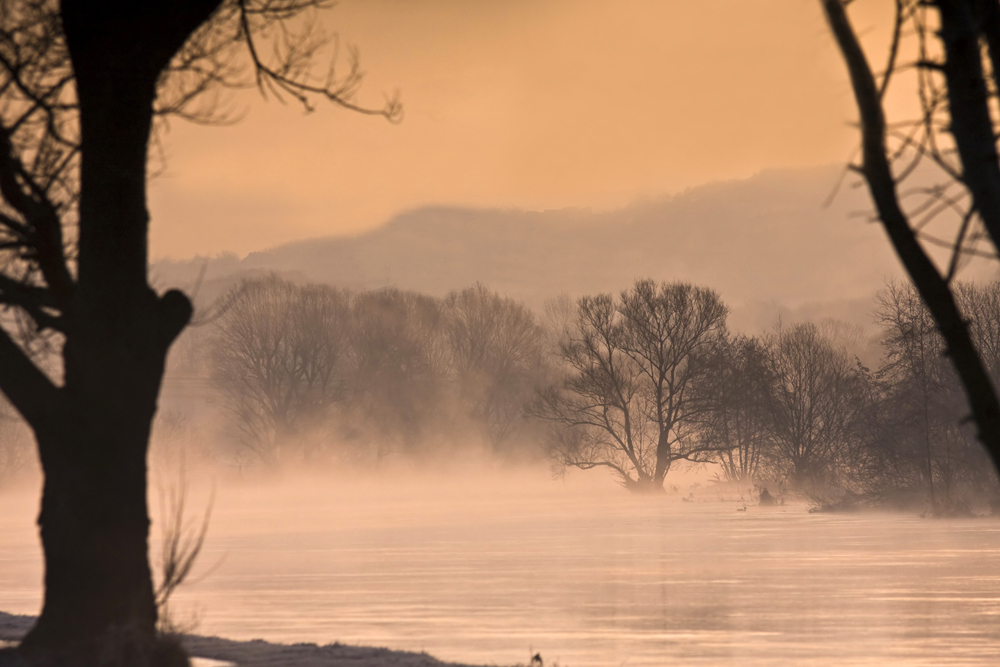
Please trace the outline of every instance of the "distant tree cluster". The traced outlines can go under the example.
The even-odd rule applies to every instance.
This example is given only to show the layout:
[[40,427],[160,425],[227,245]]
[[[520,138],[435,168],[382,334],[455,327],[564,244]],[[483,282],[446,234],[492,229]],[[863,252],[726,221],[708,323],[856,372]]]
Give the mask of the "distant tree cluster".
[[211,339],[210,378],[228,412],[240,452],[266,464],[337,457],[380,460],[390,454],[422,455],[424,449],[438,450],[457,442],[485,443],[496,455],[514,456],[527,426],[526,408],[546,373],[542,331],[534,315],[524,306],[478,285],[440,299],[395,289],[353,293],[325,286],[295,284],[272,276],[243,281],[227,295]]
[[[876,443],[875,474],[866,476],[875,489],[922,489],[935,513],[966,512],[971,493],[996,500],[996,473],[976,434],[959,376],[945,354],[945,343],[915,289],[909,285],[890,284],[879,294],[876,315],[882,330],[884,354],[883,366],[871,376],[872,399],[878,419],[869,421],[878,427],[868,435]],[[959,284],[954,290],[956,299],[986,369],[995,383],[1000,376],[1000,281],[985,285]]]
[[[875,501],[925,499],[937,514],[968,511],[971,497],[997,498],[996,477],[988,458],[965,419],[968,409],[956,374],[944,354],[944,343],[913,287],[890,283],[878,296],[877,318],[885,360],[874,372],[848,353],[843,327],[780,323],[768,334],[755,337],[730,334],[725,327],[727,309],[715,292],[683,283],[662,284],[640,281],[617,297],[606,295],[580,298],[574,322],[565,328],[555,354],[563,373],[562,380],[542,390],[532,413],[549,423],[548,451],[558,466],[611,469],[628,489],[659,491],[673,462],[717,463],[722,477],[735,482],[789,483],[827,503],[862,497]],[[958,291],[963,311],[995,378],[1000,372],[1000,282],[984,286],[963,285]]]
[[[874,315],[883,359],[874,371],[849,351],[866,336],[837,321],[778,324],[758,337],[731,333],[725,326],[729,310],[716,291],[688,284],[640,280],[621,293],[552,300],[540,318],[523,305],[479,285],[438,298],[395,289],[354,292],[318,285],[301,285],[271,276],[244,280],[225,296],[218,316],[199,345],[208,348],[208,374],[226,412],[238,459],[259,464],[330,460],[377,463],[388,456],[423,457],[480,449],[498,457],[549,456],[557,470],[607,468],[632,491],[660,491],[670,470],[680,461],[714,467],[721,479],[760,486],[789,485],[823,502],[921,502],[940,513],[966,512],[972,499],[997,497],[996,476],[966,419],[968,406],[931,317],[910,284],[889,283],[878,295]],[[994,378],[1000,376],[1000,283],[958,286],[956,293],[977,345]]]

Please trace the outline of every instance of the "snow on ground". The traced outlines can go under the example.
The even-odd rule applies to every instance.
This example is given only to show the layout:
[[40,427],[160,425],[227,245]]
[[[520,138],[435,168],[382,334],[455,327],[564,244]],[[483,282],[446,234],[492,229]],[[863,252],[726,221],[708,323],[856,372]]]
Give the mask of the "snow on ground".
[[[241,667],[327,667],[335,665],[339,667],[471,667],[454,663],[445,663],[427,654],[392,650],[381,648],[350,646],[337,643],[324,646],[313,644],[298,644],[292,645],[274,644],[259,639],[250,641],[233,641],[215,637],[184,635],[183,641],[190,654],[195,657],[194,667],[220,667],[229,664]],[[0,612],[0,667],[17,665],[10,655],[2,650],[5,643],[18,641],[34,623],[34,617],[14,615]]]

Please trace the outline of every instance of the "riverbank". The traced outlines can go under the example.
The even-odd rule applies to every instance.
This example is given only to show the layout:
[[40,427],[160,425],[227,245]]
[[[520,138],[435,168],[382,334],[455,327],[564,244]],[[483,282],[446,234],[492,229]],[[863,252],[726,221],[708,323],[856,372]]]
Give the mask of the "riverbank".
[[[192,635],[182,635],[182,641],[192,657],[216,662],[206,664],[215,665],[227,663],[240,667],[370,667],[473,667],[457,663],[443,662],[425,653],[398,651],[384,648],[353,646],[335,643],[322,646],[309,643],[302,643],[290,645],[267,642],[259,639],[248,641],[234,641],[221,638]],[[34,617],[0,612],[0,642],[16,642],[29,630],[34,621]]]

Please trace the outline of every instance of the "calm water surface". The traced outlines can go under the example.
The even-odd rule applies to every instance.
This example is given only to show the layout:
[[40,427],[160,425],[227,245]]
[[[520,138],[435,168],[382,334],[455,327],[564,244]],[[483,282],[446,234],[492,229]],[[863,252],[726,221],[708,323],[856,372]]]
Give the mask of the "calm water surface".
[[[276,489],[250,486],[219,488],[210,533],[201,561],[203,577],[181,590],[173,606],[179,619],[199,618],[198,633],[286,642],[343,642],[427,651],[443,659],[483,664],[525,663],[534,652],[565,667],[643,665],[994,665],[1000,658],[1000,522],[993,519],[934,520],[902,515],[816,515],[799,505],[737,512],[737,503],[706,491],[697,502],[682,502],[676,497],[636,499],[614,488],[589,489],[545,481],[523,486],[472,483],[456,489],[432,482],[383,485],[297,483]],[[41,564],[31,523],[35,501],[8,493],[0,496],[0,610],[35,614],[41,600]]]

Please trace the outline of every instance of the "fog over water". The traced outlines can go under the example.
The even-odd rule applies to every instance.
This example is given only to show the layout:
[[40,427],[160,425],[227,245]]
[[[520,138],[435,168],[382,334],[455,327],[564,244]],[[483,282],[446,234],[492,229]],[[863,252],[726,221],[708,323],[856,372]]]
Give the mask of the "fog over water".
[[[599,474],[576,473],[555,481],[542,470],[495,470],[448,476],[410,472],[365,479],[287,477],[279,480],[217,484],[210,531],[193,580],[177,593],[171,612],[181,624],[197,619],[196,633],[282,642],[353,643],[429,652],[440,659],[478,664],[525,664],[535,652],[562,665],[980,665],[993,664],[1000,636],[1000,524],[993,518],[938,520],[898,514],[809,514],[805,504],[741,510],[751,498],[704,483],[656,498],[631,496]],[[11,613],[38,613],[42,593],[40,552],[32,521],[37,501],[30,484],[23,492],[5,491],[0,497],[0,608]],[[211,483],[193,477],[187,510],[194,520],[206,504]]]
[[[143,118],[71,95],[62,74],[105,52],[87,47],[85,19],[67,39],[3,37],[3,26],[62,3],[0,1],[0,9],[0,165],[1,309],[0,354],[0,425],[0,650],[19,639],[44,600],[39,450],[48,468],[46,535],[54,601],[24,655],[48,661],[47,649],[161,658],[161,631],[185,633],[191,655],[242,667],[427,667],[439,659],[456,667],[865,666],[986,666],[1000,657],[1000,469],[978,440],[989,405],[969,419],[969,377],[1000,387],[1000,221],[971,189],[976,165],[949,138],[960,96],[947,97],[936,22],[922,22],[938,3],[608,0],[303,0],[222,3],[233,24],[198,31],[157,82],[156,113],[174,108],[205,123],[157,122],[144,173],[138,133],[78,143],[78,120],[102,133],[102,117]],[[825,14],[843,4],[876,76],[893,165],[877,182],[871,145],[859,152],[858,99]],[[896,200],[955,299],[912,285],[884,231],[900,213],[884,206],[894,180]],[[137,491],[148,480],[151,563],[160,624],[154,644]],[[192,574],[163,602],[172,525],[184,553],[199,552]],[[429,654],[400,658],[373,649],[343,653],[256,644],[346,644]],[[960,347],[938,334],[942,314],[969,327],[964,370]],[[205,77],[204,118],[182,103]],[[74,27],[54,16],[23,34]],[[204,650],[240,642],[237,658]],[[986,89],[1000,88],[1000,70],[990,66]],[[41,64],[18,66],[25,48]]]

